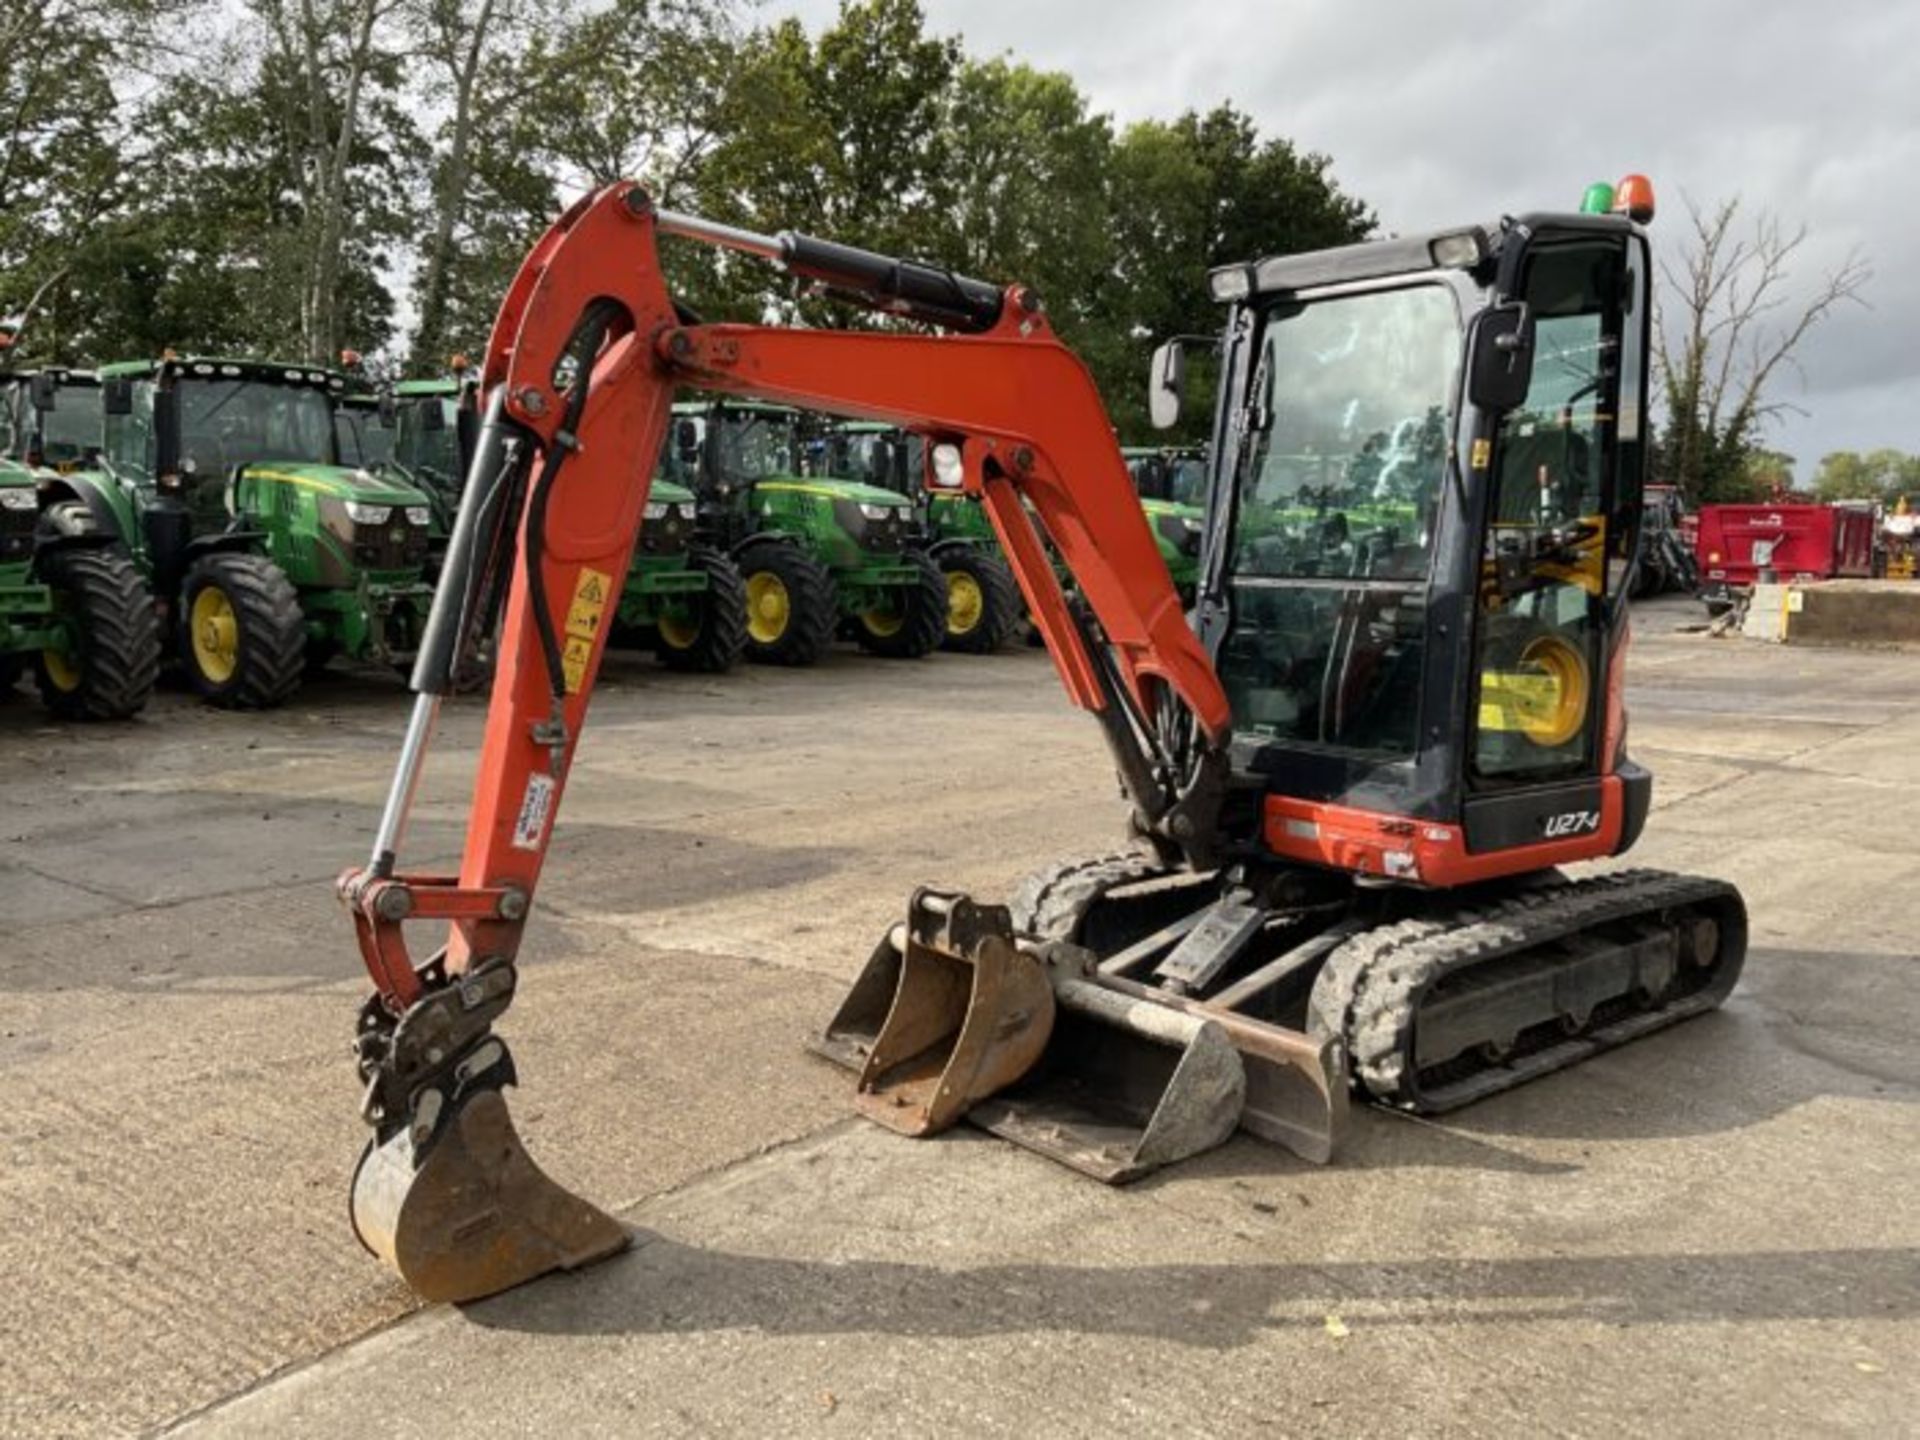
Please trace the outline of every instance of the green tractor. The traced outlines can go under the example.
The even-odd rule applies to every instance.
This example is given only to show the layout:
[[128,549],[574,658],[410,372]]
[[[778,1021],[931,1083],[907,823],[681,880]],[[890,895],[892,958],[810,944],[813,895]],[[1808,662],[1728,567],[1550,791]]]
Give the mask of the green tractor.
[[471,386],[458,377],[399,381],[381,401],[392,439],[380,468],[423,493],[430,507],[430,545],[435,573],[451,532],[465,482],[467,458],[477,425],[470,399]]
[[730,670],[748,644],[747,589],[739,568],[723,550],[699,541],[698,501],[693,490],[657,474],[653,481],[629,569],[616,609],[615,642],[647,645],[669,669],[715,673]]
[[917,547],[912,508],[906,496],[876,485],[802,473],[800,412],[774,405],[727,401],[677,404],[662,463],[662,479],[691,489],[698,498],[700,526],[733,558],[744,578],[747,606],[747,655],[758,662],[795,666],[815,663],[837,635],[847,635],[872,654],[918,659],[940,646],[947,629],[948,586],[939,566]]
[[58,473],[38,467],[43,461],[65,466],[80,465],[99,443],[99,385],[96,377],[82,371],[46,370],[8,376],[0,385],[0,415],[6,458],[0,460],[0,693],[10,692],[30,664],[43,704],[58,717],[80,720],[124,719],[144,709],[160,667],[159,633],[152,599],[130,559],[106,537],[94,533],[85,510],[64,493]]
[[1123,447],[1123,454],[1161,554],[1184,605],[1191,608],[1197,593],[1201,544],[1205,523],[1207,465],[1204,447]]
[[63,492],[88,510],[91,529],[120,541],[142,570],[178,643],[178,657],[195,691],[216,706],[256,708],[282,704],[296,691],[304,674],[337,655],[398,665],[414,650],[432,596],[425,577],[430,513],[427,497],[398,479],[342,464],[336,415],[346,383],[337,372],[305,364],[170,356],[104,367],[102,469],[61,477]]
[[832,478],[874,484],[906,497],[914,509],[930,556],[942,573],[947,593],[946,628],[942,643],[947,650],[982,655],[999,649],[1022,621],[1025,605],[986,512],[976,497],[945,490],[930,491],[925,482],[925,442],[921,437],[881,423],[849,421],[832,426],[824,437],[823,473]]

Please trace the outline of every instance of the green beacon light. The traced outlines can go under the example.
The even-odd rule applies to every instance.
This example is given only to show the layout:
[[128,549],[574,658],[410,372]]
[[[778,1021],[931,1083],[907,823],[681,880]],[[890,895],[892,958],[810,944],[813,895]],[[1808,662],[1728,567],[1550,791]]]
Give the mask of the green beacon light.
[[1580,213],[1593,214],[1608,214],[1613,210],[1615,195],[1613,186],[1605,182],[1595,182],[1586,188],[1579,207]]

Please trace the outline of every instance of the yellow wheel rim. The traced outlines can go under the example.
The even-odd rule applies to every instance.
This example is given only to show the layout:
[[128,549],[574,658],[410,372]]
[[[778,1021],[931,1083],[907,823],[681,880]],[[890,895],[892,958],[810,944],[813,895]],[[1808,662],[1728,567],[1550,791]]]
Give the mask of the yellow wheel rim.
[[771,572],[757,572],[746,579],[749,634],[754,641],[764,644],[776,643],[788,630],[791,617],[791,603],[787,588],[779,576]]
[[965,635],[971,633],[981,623],[985,607],[985,599],[981,586],[972,575],[958,570],[947,574],[948,607],[947,628],[949,635]]
[[49,682],[62,693],[72,693],[80,687],[84,676],[80,666],[64,652],[46,648],[42,653],[42,665]]
[[207,586],[195,596],[189,618],[189,631],[194,662],[201,675],[214,685],[224,684],[231,680],[238,667],[239,649],[239,625],[232,603],[223,590],[216,586]]
[[1522,653],[1521,664],[1543,673],[1551,686],[1551,698],[1546,706],[1523,714],[1522,733],[1532,742],[1547,748],[1563,744],[1578,734],[1586,721],[1590,689],[1589,669],[1584,655],[1564,638],[1546,634],[1533,640]]
[[891,610],[873,609],[861,613],[862,623],[869,634],[883,639],[896,635],[903,627],[906,620],[904,613]]
[[698,619],[663,613],[656,622],[656,628],[663,643],[676,650],[688,650],[697,642],[700,632],[700,625]]

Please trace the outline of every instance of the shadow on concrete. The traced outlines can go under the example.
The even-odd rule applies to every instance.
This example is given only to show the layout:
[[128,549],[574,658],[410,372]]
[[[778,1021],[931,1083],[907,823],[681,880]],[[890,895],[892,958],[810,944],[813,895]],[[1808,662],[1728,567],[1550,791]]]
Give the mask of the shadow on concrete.
[[1920,1051],[1910,1039],[1920,1027],[1920,968],[1911,956],[1760,948],[1751,952],[1742,979],[1726,1006],[1439,1120],[1456,1135],[1496,1145],[1501,1137],[1604,1141],[1683,1137],[1743,1129],[1823,1098],[1920,1101]]
[[586,1273],[551,1280],[466,1308],[467,1318],[490,1329],[535,1334],[674,1334],[737,1330],[783,1335],[866,1333],[900,1337],[962,1337],[1043,1331],[1163,1337],[1214,1350],[1238,1347],[1268,1332],[1320,1328],[1335,1311],[1357,1326],[1517,1325],[1562,1320],[1623,1326],[1841,1320],[1905,1320],[1920,1316],[1920,1249],[1878,1248],[1540,1258],[1087,1267],[1022,1263],[953,1269],[884,1261],[814,1262],[704,1250],[641,1230],[629,1255]]

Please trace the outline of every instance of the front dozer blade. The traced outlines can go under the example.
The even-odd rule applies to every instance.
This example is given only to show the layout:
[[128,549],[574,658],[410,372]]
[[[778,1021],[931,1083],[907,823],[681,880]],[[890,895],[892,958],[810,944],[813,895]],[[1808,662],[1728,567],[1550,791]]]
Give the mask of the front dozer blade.
[[1057,972],[1054,986],[1061,1012],[1043,1061],[1020,1084],[973,1108],[968,1119],[993,1133],[1109,1184],[1119,1184],[1224,1143],[1240,1122],[1247,1098],[1246,1068],[1220,1023]]
[[[921,890],[914,895],[900,944],[892,994],[884,1018],[865,1049],[854,1105],[861,1113],[892,1130],[914,1136],[938,1133],[962,1118],[972,1105],[1020,1078],[1038,1059],[1053,1028],[1055,1003],[1044,965],[1014,947],[1009,914],[1004,907],[976,905],[966,897]],[[883,952],[894,948],[891,935],[876,953],[828,1032],[854,1044],[890,966]]]
[[[609,1216],[548,1178],[527,1154],[513,1126],[504,1097],[497,1087],[485,1086],[456,1098],[452,1115],[420,1117],[368,1149],[353,1180],[351,1210],[355,1231],[368,1249],[391,1265],[416,1293],[428,1301],[466,1302],[496,1294],[551,1271],[577,1268],[620,1251],[629,1244],[627,1231]],[[426,1136],[423,1148],[416,1148],[415,1135]]]

